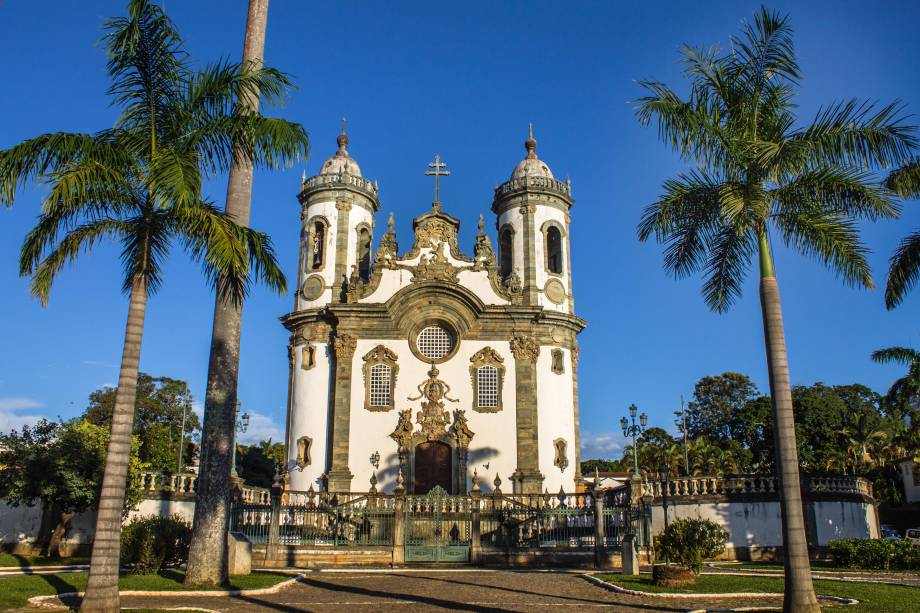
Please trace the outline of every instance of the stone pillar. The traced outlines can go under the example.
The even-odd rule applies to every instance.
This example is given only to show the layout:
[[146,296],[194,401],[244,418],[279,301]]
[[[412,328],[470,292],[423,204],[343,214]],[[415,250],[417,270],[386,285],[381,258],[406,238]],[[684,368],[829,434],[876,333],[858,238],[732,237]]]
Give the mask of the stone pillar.
[[348,467],[349,450],[352,370],[352,363],[357,341],[355,336],[344,334],[337,334],[333,341],[333,348],[335,356],[335,374],[332,434],[332,457],[331,466],[326,475],[328,491],[350,491],[353,475]]
[[600,568],[603,566],[606,546],[606,537],[604,517],[604,497],[606,490],[598,488],[596,488],[592,495],[594,502],[595,549],[595,567]]
[[471,533],[470,562],[477,565],[480,562],[481,548],[481,495],[478,482],[478,477],[474,475],[472,488],[470,492],[471,504]]
[[[347,278],[349,227],[349,222],[350,212],[352,205],[347,202],[336,202],[335,206],[338,212],[338,220],[336,228],[334,280],[333,287],[333,301],[342,300],[342,290]],[[343,181],[346,181],[346,177],[343,173]]]
[[465,447],[457,447],[457,488],[456,493],[461,495],[467,493],[467,475],[468,449]]
[[574,440],[574,454],[575,464],[574,479],[577,491],[584,488],[584,480],[581,471],[580,427],[579,406],[578,383],[579,348],[576,345],[571,348],[572,382],[573,396]]
[[536,340],[528,336],[515,336],[511,342],[511,350],[515,360],[517,455],[517,467],[512,477],[513,493],[541,494],[543,490],[543,476],[539,470],[536,364],[540,349]]
[[405,489],[400,478],[398,479],[397,484],[394,490],[394,515],[393,538],[392,565],[401,565],[405,563]]
[[519,209],[523,219],[523,233],[524,271],[523,288],[525,305],[538,305],[538,292],[536,274],[536,248],[535,221],[534,216],[536,209],[536,205],[524,203]]
[[278,552],[280,541],[280,518],[283,487],[277,480],[270,489],[270,500],[271,508],[267,550],[265,562],[269,564],[278,557]]
[[622,567],[621,572],[625,575],[639,576],[639,559],[636,544],[636,534],[630,533],[624,536],[622,540]]

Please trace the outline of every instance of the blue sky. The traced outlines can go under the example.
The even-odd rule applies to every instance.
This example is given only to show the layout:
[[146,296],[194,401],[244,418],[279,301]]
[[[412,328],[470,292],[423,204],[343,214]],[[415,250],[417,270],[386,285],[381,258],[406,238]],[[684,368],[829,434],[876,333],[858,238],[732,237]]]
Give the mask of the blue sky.
[[[522,155],[528,121],[534,122],[539,154],[559,177],[573,180],[572,245],[577,313],[590,323],[581,337],[580,395],[585,457],[615,454],[622,441],[615,424],[631,402],[649,414],[652,425],[670,425],[671,413],[700,376],[734,370],[749,374],[763,391],[767,388],[756,278],[748,278],[743,297],[727,315],[710,314],[700,297],[700,279],[674,281],[661,270],[661,247],[637,242],[634,232],[642,207],[655,199],[662,182],[684,166],[649,130],[638,126],[629,101],[641,95],[635,81],[652,78],[680,86],[679,44],[724,44],[759,4],[747,1],[694,3],[536,2],[388,3],[271,1],[266,62],[292,75],[299,86],[282,111],[271,111],[304,124],[313,140],[307,164],[284,172],[256,174],[252,225],[271,234],[289,280],[295,275],[299,211],[295,196],[303,169],[312,175],[333,151],[341,115],[348,116],[350,150],[368,178],[379,180],[383,217],[393,210],[402,248],[411,246],[411,219],[429,208],[432,186],[422,171],[438,151],[453,172],[441,185],[446,210],[463,220],[460,244],[471,252],[478,213],[489,214],[492,187],[506,180]],[[116,382],[126,310],[116,247],[104,245],[61,276],[46,309],[29,298],[27,282],[16,275],[19,244],[36,217],[41,193],[28,188],[11,210],[0,210],[0,427],[5,429],[42,416],[66,418],[81,412],[92,389]],[[103,53],[96,44],[104,17],[124,12],[123,1],[0,0],[1,149],[47,130],[94,131],[111,125],[117,112],[108,106]],[[802,119],[812,118],[820,105],[852,97],[904,101],[912,113],[920,112],[920,40],[916,35],[920,4],[904,2],[778,2],[769,6],[791,13],[804,78],[798,100]],[[793,382],[864,383],[883,392],[900,370],[870,363],[871,350],[894,344],[918,345],[919,291],[894,312],[885,312],[881,292],[849,289],[815,262],[778,248],[777,256]],[[150,301],[142,357],[143,371],[189,380],[197,398],[203,398],[213,299],[196,266],[177,250],[168,262],[165,287]],[[255,414],[248,439],[282,435],[286,399],[286,333],[276,319],[291,308],[292,300],[257,288],[245,308],[240,389],[243,409]],[[165,2],[196,62],[241,55],[245,1]],[[920,224],[920,202],[906,203],[903,219],[864,227],[877,282],[883,284],[887,258],[898,240]],[[207,185],[208,194],[223,203],[225,179]]]

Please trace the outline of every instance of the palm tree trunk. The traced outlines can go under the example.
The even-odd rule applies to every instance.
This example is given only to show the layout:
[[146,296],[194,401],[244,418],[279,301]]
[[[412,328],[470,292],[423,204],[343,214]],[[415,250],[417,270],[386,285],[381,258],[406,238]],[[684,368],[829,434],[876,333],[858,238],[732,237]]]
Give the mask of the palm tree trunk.
[[118,584],[120,561],[120,541],[122,518],[131,448],[140,357],[147,299],[146,279],[139,274],[133,281],[130,293],[129,306],[118,385],[112,417],[111,429],[105,462],[103,479],[99,502],[87,589],[81,607],[81,611],[95,613],[116,613],[120,611]]
[[774,440],[777,466],[780,483],[785,575],[784,613],[820,612],[812,581],[800,485],[795,426],[779,289],[765,233],[760,238],[760,254],[761,268],[760,293],[774,422]]
[[[232,451],[236,421],[242,306],[218,298],[215,307],[205,405],[202,448],[192,537],[185,583],[197,585],[214,585],[227,582],[227,532],[230,518]],[[237,159],[229,171],[226,211],[238,225],[248,226],[250,217],[253,166],[250,159]],[[249,0],[243,56],[243,63],[255,67],[262,67],[269,0]],[[239,104],[253,111],[258,111],[259,97],[256,92],[240,99]]]

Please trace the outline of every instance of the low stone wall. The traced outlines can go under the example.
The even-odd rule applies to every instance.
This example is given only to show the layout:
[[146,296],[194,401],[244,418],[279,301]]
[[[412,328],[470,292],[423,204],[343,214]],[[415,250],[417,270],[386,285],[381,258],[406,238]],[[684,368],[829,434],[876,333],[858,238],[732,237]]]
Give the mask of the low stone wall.
[[254,568],[283,568],[287,567],[314,568],[392,566],[393,547],[337,548],[327,548],[281,545],[254,544],[252,550],[252,564]]

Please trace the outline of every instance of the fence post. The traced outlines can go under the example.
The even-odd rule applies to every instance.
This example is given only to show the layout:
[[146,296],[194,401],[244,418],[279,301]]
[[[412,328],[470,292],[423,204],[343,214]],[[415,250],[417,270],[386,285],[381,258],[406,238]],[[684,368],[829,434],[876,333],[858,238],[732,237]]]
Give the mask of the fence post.
[[268,538],[268,544],[266,554],[266,562],[273,560],[277,557],[277,549],[280,542],[280,520],[282,496],[284,488],[276,472],[276,478],[270,489],[270,502],[271,506],[269,531]]
[[599,568],[603,566],[604,555],[606,546],[604,514],[604,499],[605,489],[598,487],[593,490],[592,495],[594,502],[595,549],[595,567]]
[[480,517],[480,492],[478,475],[474,472],[472,483],[472,487],[470,492],[471,504],[471,533],[470,562],[477,565],[480,561],[481,534]]
[[403,484],[402,470],[400,469],[397,477],[397,481],[394,491],[394,513],[392,565],[401,565],[405,563],[405,488]]

